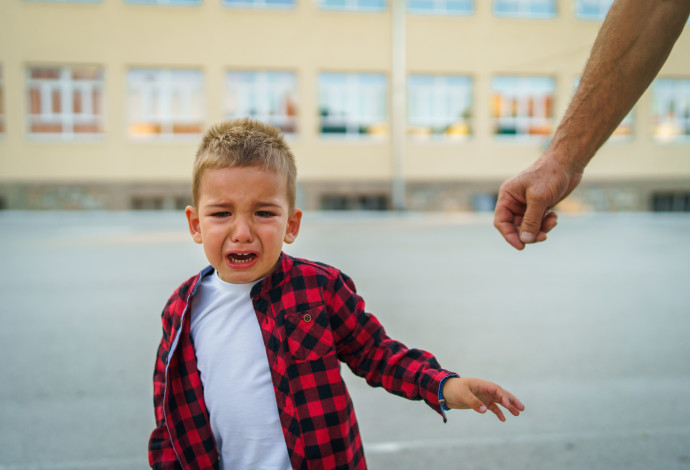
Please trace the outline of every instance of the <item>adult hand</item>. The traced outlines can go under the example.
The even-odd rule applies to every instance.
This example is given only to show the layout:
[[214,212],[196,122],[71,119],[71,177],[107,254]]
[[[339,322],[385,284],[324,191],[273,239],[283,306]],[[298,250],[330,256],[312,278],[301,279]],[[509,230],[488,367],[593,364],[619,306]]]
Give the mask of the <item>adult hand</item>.
[[547,232],[557,225],[556,215],[550,210],[580,183],[583,169],[629,111],[661,68],[686,24],[690,10],[690,0],[649,0],[644,2],[633,0],[614,0],[594,44],[577,90],[546,152],[536,163],[501,186],[495,212],[494,224],[509,244],[520,250],[528,243],[545,240]]
[[515,416],[519,415],[521,411],[524,411],[525,407],[514,395],[496,384],[482,379],[474,378],[457,377],[448,379],[444,384],[443,391],[443,395],[449,408],[458,409],[473,409],[478,412],[483,414],[488,410],[492,411],[501,421],[507,420],[498,404],[502,406]]
[[531,166],[514,177],[504,182],[500,188],[495,211],[494,224],[506,241],[518,250],[522,250],[527,244],[546,240],[547,233],[557,225],[557,214],[550,210],[559,202],[572,192],[582,179],[582,173],[574,171],[547,153]]

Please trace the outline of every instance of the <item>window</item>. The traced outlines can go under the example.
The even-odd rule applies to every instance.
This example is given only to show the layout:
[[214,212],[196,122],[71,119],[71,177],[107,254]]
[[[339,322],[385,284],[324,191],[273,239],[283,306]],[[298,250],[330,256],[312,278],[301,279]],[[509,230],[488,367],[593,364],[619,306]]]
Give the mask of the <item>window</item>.
[[472,209],[476,212],[487,212],[492,213],[495,211],[498,195],[497,193],[473,193],[471,197],[471,201]]
[[653,82],[652,88],[653,96],[652,133],[656,140],[666,142],[690,141],[690,79],[658,79]]
[[29,67],[28,72],[28,133],[33,136],[59,137],[65,139],[99,136],[103,133],[103,73],[101,68],[96,66],[64,66],[60,67]]
[[0,136],[4,135],[5,129],[5,124],[4,103],[4,89],[3,70],[0,66]]
[[386,80],[384,74],[363,74],[321,73],[319,77],[319,99],[321,135],[345,135],[349,136],[368,135],[384,135],[388,133],[387,123]]
[[494,0],[494,12],[497,16],[508,17],[533,18],[550,18],[556,16],[556,0]]
[[576,0],[576,13],[577,17],[582,19],[603,20],[606,16],[610,7],[614,0]]
[[234,71],[228,73],[226,77],[226,99],[224,105],[224,112],[228,118],[249,117],[267,123],[279,128],[286,134],[296,133],[297,119],[296,78],[294,73],[288,72],[244,72]]
[[370,194],[372,195],[356,195],[326,194],[321,197],[321,210],[359,210],[382,211],[390,208],[389,197],[386,195]]
[[293,8],[295,5],[295,0],[223,0],[223,5],[230,7],[245,8],[268,9],[272,8],[281,9]]
[[656,192],[652,194],[652,211],[659,212],[690,212],[690,192],[674,192],[671,191],[667,192]]
[[163,201],[163,197],[142,197],[136,196],[131,198],[130,203],[130,208],[133,210],[162,210],[164,205]]
[[495,121],[494,134],[501,136],[539,136],[544,137],[551,134],[553,126],[553,101],[555,86],[554,79],[547,77],[519,77],[503,76],[492,79],[492,115]]
[[203,81],[201,71],[196,70],[144,69],[131,69],[128,75],[129,134],[138,137],[157,136],[166,137],[190,135],[196,136],[201,133],[203,124]]
[[472,103],[472,81],[470,77],[459,76],[410,75],[408,82],[408,133],[416,137],[440,136],[458,138],[469,136],[471,132],[470,122]]
[[381,11],[386,9],[386,0],[318,0],[319,6],[324,9],[356,11]]
[[408,10],[412,13],[444,15],[466,15],[474,13],[474,0],[408,0]]

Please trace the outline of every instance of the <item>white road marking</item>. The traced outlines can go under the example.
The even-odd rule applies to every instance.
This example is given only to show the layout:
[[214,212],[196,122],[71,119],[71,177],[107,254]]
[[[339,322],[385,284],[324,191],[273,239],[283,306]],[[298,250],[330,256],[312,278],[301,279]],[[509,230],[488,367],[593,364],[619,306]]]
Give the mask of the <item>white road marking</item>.
[[628,439],[685,435],[690,436],[690,426],[680,426],[678,427],[668,427],[649,429],[639,429],[635,430],[627,429],[604,431],[563,432],[522,434],[498,437],[494,436],[465,438],[459,439],[442,439],[426,440],[394,441],[365,444],[365,454],[388,454],[408,450],[455,447],[470,447],[486,445],[494,445],[498,442],[505,444],[519,444],[544,442],[563,442],[600,440],[613,438],[620,439]]

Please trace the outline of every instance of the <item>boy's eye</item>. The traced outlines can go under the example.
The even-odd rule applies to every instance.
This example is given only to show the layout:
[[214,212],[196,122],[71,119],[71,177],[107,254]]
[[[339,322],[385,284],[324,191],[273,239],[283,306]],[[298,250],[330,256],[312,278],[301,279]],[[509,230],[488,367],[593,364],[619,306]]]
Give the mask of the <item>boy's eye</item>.
[[273,212],[267,211],[257,211],[256,214],[259,217],[265,218],[267,217],[271,217],[275,215]]
[[219,218],[223,217],[227,217],[231,215],[230,212],[224,211],[220,211],[222,212],[216,212],[211,214],[212,217],[216,217]]

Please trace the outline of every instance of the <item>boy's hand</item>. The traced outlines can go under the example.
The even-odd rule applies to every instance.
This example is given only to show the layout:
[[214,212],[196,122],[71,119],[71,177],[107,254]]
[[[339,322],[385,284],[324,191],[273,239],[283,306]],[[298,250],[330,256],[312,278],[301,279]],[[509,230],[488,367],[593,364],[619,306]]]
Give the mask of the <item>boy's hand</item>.
[[508,410],[513,416],[518,416],[525,408],[523,404],[513,395],[496,384],[488,381],[476,378],[461,378],[455,377],[447,379],[444,384],[443,391],[443,395],[446,401],[446,407],[457,409],[473,409],[482,414],[490,410],[502,421],[507,420],[498,405],[499,404]]

